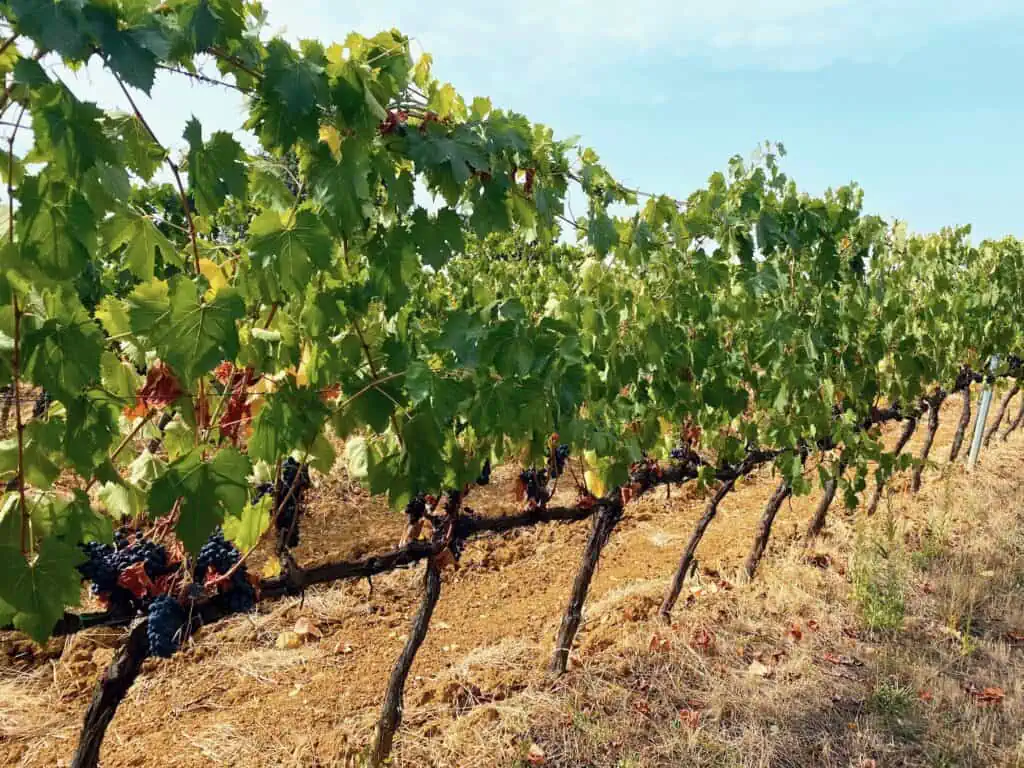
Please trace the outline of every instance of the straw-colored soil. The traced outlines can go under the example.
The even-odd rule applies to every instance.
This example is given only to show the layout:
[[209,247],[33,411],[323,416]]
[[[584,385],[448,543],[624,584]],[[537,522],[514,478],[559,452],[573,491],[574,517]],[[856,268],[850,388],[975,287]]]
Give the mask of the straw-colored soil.
[[[875,518],[846,514],[837,499],[824,538],[806,549],[801,538],[818,496],[795,499],[781,510],[765,562],[754,584],[742,585],[737,575],[762,508],[776,482],[766,471],[728,495],[700,550],[698,582],[689,582],[670,629],[657,623],[654,611],[703,503],[691,490],[660,491],[631,505],[601,559],[568,676],[553,682],[544,672],[589,524],[556,524],[469,544],[459,571],[446,574],[440,603],[406,691],[405,722],[396,742],[396,766],[602,766],[957,766],[1024,765],[1024,595],[1024,430],[992,443],[974,473],[945,463],[960,400],[947,404],[923,491],[910,498],[908,477],[898,476]],[[418,601],[422,569],[418,568],[365,582],[328,586],[204,630],[170,661],[149,661],[107,732],[102,766],[350,766],[371,734],[382,692]],[[68,765],[93,684],[112,656],[120,633],[96,630],[53,642],[43,651],[11,635],[0,640],[0,766]],[[297,556],[308,563],[387,549],[401,536],[401,519],[336,475],[320,479]],[[511,470],[502,470],[489,488],[472,493],[470,506],[489,515],[513,511]],[[323,633],[297,648],[278,649],[277,638],[305,616]],[[916,453],[923,427],[910,445]]]

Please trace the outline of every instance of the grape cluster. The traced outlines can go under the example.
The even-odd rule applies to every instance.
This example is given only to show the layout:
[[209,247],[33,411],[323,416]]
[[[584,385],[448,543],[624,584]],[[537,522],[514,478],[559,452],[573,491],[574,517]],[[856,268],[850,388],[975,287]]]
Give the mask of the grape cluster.
[[202,583],[206,578],[208,570],[212,570],[220,574],[226,574],[238,561],[241,556],[232,543],[226,540],[221,529],[217,529],[208,539],[206,543],[202,546],[197,557],[195,571],[195,581]]
[[52,396],[45,389],[41,389],[35,401],[33,408],[33,418],[39,419],[44,417],[47,413],[52,400]]
[[544,470],[539,470],[535,468],[531,468],[520,473],[519,479],[523,486],[527,499],[539,506],[543,506],[549,500],[550,496],[547,490],[547,472]]
[[475,483],[480,486],[484,486],[489,484],[492,469],[490,459],[487,458]]
[[[222,529],[217,529],[208,539],[201,549],[197,557],[194,573],[194,583],[203,584],[211,571],[220,575],[227,574],[240,560],[241,556],[236,547],[225,538]],[[249,580],[246,568],[244,564],[233,571],[229,582],[220,598],[225,601],[226,605],[231,612],[242,612],[250,610],[255,603],[255,590]]]
[[148,613],[147,636],[150,654],[162,658],[169,658],[177,649],[180,643],[180,632],[186,620],[186,615],[183,609],[176,600],[168,595],[162,595],[153,600],[149,607]]
[[[282,464],[280,475],[275,491],[275,503],[279,510],[276,520],[276,527],[279,532],[286,533],[290,532],[286,543],[288,547],[293,548],[299,546],[299,525],[293,524],[302,510],[302,501],[305,490],[311,486],[308,468],[305,464],[300,464],[293,457],[288,457]],[[294,491],[291,490],[294,483]]]
[[145,600],[137,597],[118,583],[120,574],[128,568],[142,562],[147,576],[152,580],[171,572],[174,568],[169,565],[166,548],[159,544],[126,527],[122,527],[115,532],[113,546],[93,541],[80,546],[88,560],[77,567],[83,578],[92,582],[91,590],[93,594],[106,596],[111,604],[123,609],[141,609]]
[[556,478],[562,475],[564,471],[565,464],[570,454],[570,446],[566,444],[559,444],[555,450],[553,464],[551,473],[552,477]]

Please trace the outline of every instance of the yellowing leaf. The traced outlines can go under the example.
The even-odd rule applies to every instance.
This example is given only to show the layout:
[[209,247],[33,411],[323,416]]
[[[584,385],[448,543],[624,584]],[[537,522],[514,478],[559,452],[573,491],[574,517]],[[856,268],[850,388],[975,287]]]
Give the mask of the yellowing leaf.
[[587,487],[591,494],[598,498],[602,497],[606,494],[607,490],[603,481],[599,474],[594,470],[589,469],[584,472],[584,479]]
[[261,576],[266,579],[278,577],[282,570],[282,565],[280,560],[276,557],[270,557],[261,570]]
[[334,126],[326,125],[321,125],[319,131],[319,140],[327,144],[335,160],[340,160],[341,156],[341,144],[342,138],[340,133]]
[[199,260],[199,266],[201,274],[206,278],[210,285],[210,288],[206,295],[207,300],[211,298],[221,289],[228,286],[228,279],[221,267],[211,260],[203,258]]
[[296,633],[292,631],[284,631],[278,635],[275,644],[278,649],[293,649],[301,647],[303,643],[302,638]]

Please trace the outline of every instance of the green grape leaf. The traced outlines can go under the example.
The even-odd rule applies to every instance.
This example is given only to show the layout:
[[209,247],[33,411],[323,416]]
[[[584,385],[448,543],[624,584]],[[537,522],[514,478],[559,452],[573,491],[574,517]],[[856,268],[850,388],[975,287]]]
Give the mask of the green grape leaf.
[[108,118],[106,125],[106,132],[113,142],[120,146],[125,164],[143,180],[149,181],[166,158],[166,153],[153,139],[140,120],[133,114],[119,114]]
[[32,38],[45,50],[52,50],[71,60],[84,60],[90,53],[89,41],[83,29],[81,5],[53,0],[11,0],[8,4],[17,18],[17,28],[20,33]]
[[98,493],[98,498],[109,515],[115,519],[134,519],[145,513],[147,501],[147,494],[139,489],[130,485],[108,482],[101,487]]
[[87,392],[77,397],[63,401],[66,409],[64,444],[64,454],[79,475],[86,478],[91,477],[97,467],[107,460],[109,451],[118,435],[117,411],[112,407],[100,401],[93,393]]
[[282,215],[275,211],[266,211],[255,219],[250,226],[249,246],[254,264],[262,271],[267,272],[288,292],[301,293],[305,291],[316,269],[325,269],[330,265],[332,246],[330,235],[318,217],[311,211],[303,209],[292,215]]
[[362,145],[352,142],[345,142],[340,160],[335,160],[326,147],[321,145],[319,153],[313,158],[310,173],[310,186],[314,197],[323,207],[326,213],[325,219],[335,233],[346,240],[351,240],[355,234],[364,230],[366,223],[373,211],[372,197],[368,178],[370,169],[366,151]]
[[14,610],[13,624],[39,643],[44,642],[50,635],[56,622],[63,614],[65,607],[79,605],[81,590],[81,577],[75,566],[85,561],[85,556],[76,546],[66,543],[55,537],[47,537],[41,544],[38,554],[30,564],[16,547],[0,547],[0,598]]
[[237,322],[244,314],[244,302],[236,290],[229,287],[221,288],[211,302],[200,302],[196,284],[182,277],[176,277],[167,282],[156,280],[139,285],[128,298],[127,303],[132,333],[148,338],[160,355],[183,380],[191,380],[211,370],[223,360],[234,360],[239,348]]
[[56,183],[41,182],[39,177],[31,176],[25,178],[16,195],[20,205],[16,215],[16,230],[26,260],[37,265],[44,276],[50,279],[67,279],[80,275],[89,263],[96,244],[96,216],[85,197],[77,191]]
[[92,4],[84,11],[88,27],[101,47],[107,66],[123,81],[140,89],[148,95],[154,82],[157,62],[170,52],[170,41],[158,26],[123,28],[115,14]]
[[240,514],[226,517],[223,524],[224,535],[230,541],[242,552],[246,552],[257,544],[270,525],[274,501],[272,495],[266,495],[255,504],[246,504]]
[[62,401],[73,399],[99,380],[101,356],[104,348],[104,338],[101,330],[80,305],[64,296],[63,314],[48,319],[37,328],[27,333],[23,341],[22,352],[25,362],[25,373],[35,382]]
[[213,216],[229,196],[244,200],[247,192],[248,180],[244,151],[231,134],[223,131],[214,132],[209,142],[203,143],[201,123],[193,117],[186,125],[184,136],[190,147],[187,158],[187,167],[189,179],[189,187],[195,198],[197,208],[203,216]]
[[253,459],[274,463],[282,456],[294,450],[306,450],[311,447],[322,429],[329,412],[317,389],[296,386],[292,378],[286,378],[282,387],[268,396],[266,405],[260,410],[253,421],[253,431],[249,441],[249,454]]
[[167,263],[178,265],[182,264],[175,247],[157,228],[149,217],[127,212],[119,212],[103,224],[103,235],[108,249],[111,253],[124,246],[123,258],[126,267],[142,281],[152,280],[154,273],[156,252],[159,252]]
[[462,220],[452,208],[443,208],[432,218],[423,208],[417,208],[412,217],[413,224],[412,239],[416,244],[423,262],[436,269],[442,267],[454,254],[462,251],[465,246],[462,231]]
[[248,500],[248,476],[251,470],[250,460],[234,448],[221,448],[210,461],[203,461],[201,450],[197,449],[171,463],[166,473],[152,484],[149,494],[150,514],[160,515],[168,513],[180,497],[180,515],[176,530],[178,537],[189,552],[196,553],[212,532],[229,515],[240,515]]

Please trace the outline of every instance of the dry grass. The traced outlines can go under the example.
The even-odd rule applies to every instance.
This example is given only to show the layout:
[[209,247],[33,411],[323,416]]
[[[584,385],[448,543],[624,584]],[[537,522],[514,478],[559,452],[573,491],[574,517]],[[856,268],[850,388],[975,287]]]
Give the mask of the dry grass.
[[[554,525],[472,543],[458,572],[446,575],[441,600],[407,686],[405,721],[396,743],[395,766],[468,768],[517,767],[539,762],[553,768],[656,768],[679,765],[730,768],[761,766],[1024,766],[1021,718],[1024,701],[1024,460],[1019,433],[1007,444],[996,439],[973,476],[944,464],[956,411],[950,407],[921,495],[910,498],[905,474],[897,477],[874,518],[832,510],[826,536],[807,548],[801,535],[817,498],[796,499],[782,508],[756,582],[744,585],[737,574],[765,500],[777,481],[765,471],[731,493],[699,551],[698,583],[688,583],[670,628],[654,616],[670,573],[705,500],[694,490],[651,495],[633,504],[602,557],[567,676],[552,681],[543,670],[588,526]],[[109,729],[102,766],[236,766],[350,767],[372,731],[381,692],[416,607],[421,574],[412,570],[375,578],[372,597],[365,582],[320,588],[204,630],[174,659],[148,663]],[[93,631],[39,650],[6,638],[7,665],[0,664],[0,766],[66,766],[92,686],[113,652],[119,633]],[[337,475],[322,479],[303,537],[302,560],[310,562],[382,548],[397,540],[402,522]],[[507,468],[500,468],[494,484],[473,499],[488,515],[509,511]],[[275,640],[301,617],[314,622],[324,636],[298,648],[278,649]]]
[[894,494],[874,520],[832,523],[829,541],[814,551],[831,556],[830,568],[810,567],[803,547],[793,547],[767,564],[757,583],[713,592],[707,589],[666,629],[647,619],[664,584],[638,579],[609,592],[590,606],[574,669],[561,681],[538,680],[498,702],[487,701],[492,670],[535,669],[540,648],[495,648],[452,670],[451,680],[483,700],[474,707],[412,708],[413,734],[401,741],[398,764],[442,766],[526,766],[531,744],[543,752],[545,765],[608,768],[687,765],[724,767],[801,766],[1024,766],[1024,636],[1016,635],[1024,626],[1024,492],[1003,468],[977,473],[976,489],[965,495],[966,477],[934,477],[931,489],[916,500]]

